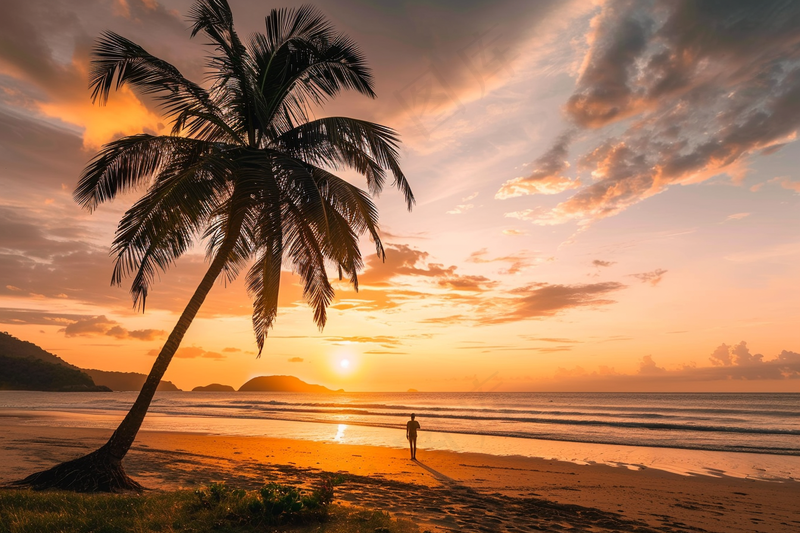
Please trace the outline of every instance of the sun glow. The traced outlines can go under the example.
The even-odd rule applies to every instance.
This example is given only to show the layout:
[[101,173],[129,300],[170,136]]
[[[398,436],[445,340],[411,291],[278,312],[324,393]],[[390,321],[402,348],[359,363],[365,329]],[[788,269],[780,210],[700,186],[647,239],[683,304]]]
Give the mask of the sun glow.
[[345,370],[347,370],[350,366],[350,362],[348,359],[344,359],[340,361],[340,367]]

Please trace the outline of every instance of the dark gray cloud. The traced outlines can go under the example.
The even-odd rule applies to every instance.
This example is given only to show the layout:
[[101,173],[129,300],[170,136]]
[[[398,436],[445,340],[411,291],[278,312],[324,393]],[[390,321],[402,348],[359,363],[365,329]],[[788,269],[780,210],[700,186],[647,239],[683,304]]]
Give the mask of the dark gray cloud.
[[775,1],[750,2],[636,1],[614,0],[605,3],[595,20],[589,37],[590,47],[575,91],[566,104],[567,117],[591,139],[591,129],[606,129],[613,134],[576,159],[579,173],[591,174],[593,182],[550,211],[524,211],[514,215],[541,224],[555,224],[573,220],[587,221],[612,215],[675,184],[702,181],[724,172],[739,180],[744,174],[748,158],[774,153],[793,139],[800,123],[800,3]]
[[[14,190],[19,191],[30,189],[32,185],[41,186],[51,189],[60,190],[63,183],[71,188],[76,183],[81,170],[90,156],[83,150],[81,137],[78,132],[31,117],[0,108],[0,182],[6,191]],[[42,193],[41,189],[36,188],[35,193]]]
[[109,319],[103,315],[82,318],[67,325],[59,331],[64,333],[66,337],[87,336],[97,336],[101,335],[113,337],[121,340],[126,339],[133,339],[145,341],[150,341],[164,338],[167,333],[163,330],[149,329],[133,330],[129,330],[121,326],[117,321]]
[[23,325],[30,325],[63,326],[83,319],[90,318],[86,315],[65,313],[57,313],[20,308],[14,308],[0,307],[0,323],[6,324]]

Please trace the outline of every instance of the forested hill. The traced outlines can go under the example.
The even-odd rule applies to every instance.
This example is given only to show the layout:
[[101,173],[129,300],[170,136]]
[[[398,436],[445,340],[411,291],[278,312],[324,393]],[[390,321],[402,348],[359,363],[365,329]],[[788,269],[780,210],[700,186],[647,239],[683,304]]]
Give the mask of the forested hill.
[[16,338],[2,331],[0,338],[0,390],[70,391],[97,392],[110,392],[111,388],[96,385],[90,376],[76,367],[67,363],[55,355],[47,352],[34,344]]
[[5,332],[0,332],[0,355],[20,358],[37,359],[48,363],[61,365],[76,370],[82,369],[68,363],[59,357],[46,351],[33,343],[19,339]]
[[[134,391],[140,389],[146,378],[145,374],[81,369],[68,363],[59,357],[46,351],[34,344],[17,338],[5,332],[0,332],[0,375],[0,389],[9,390],[28,390],[51,391],[61,390]],[[158,390],[171,391],[181,390],[170,382],[161,380]]]
[[25,390],[71,392],[111,392],[111,388],[96,385],[90,376],[83,372],[63,365],[50,363],[39,359],[30,358],[12,357],[0,354],[0,390]]

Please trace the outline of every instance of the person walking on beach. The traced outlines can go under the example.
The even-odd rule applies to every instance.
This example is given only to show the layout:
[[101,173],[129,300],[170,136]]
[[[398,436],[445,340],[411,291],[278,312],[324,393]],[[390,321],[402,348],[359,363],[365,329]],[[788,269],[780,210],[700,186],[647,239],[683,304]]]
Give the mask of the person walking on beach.
[[416,459],[417,440],[417,430],[420,429],[420,425],[415,419],[415,414],[411,413],[411,420],[407,422],[407,438],[409,442],[411,455],[411,459],[414,460]]

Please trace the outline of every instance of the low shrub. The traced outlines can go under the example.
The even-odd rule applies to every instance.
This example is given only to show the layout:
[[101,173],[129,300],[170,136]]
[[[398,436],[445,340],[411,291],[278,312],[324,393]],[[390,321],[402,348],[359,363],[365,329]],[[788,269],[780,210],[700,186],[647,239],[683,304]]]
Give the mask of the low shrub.
[[302,488],[270,482],[257,491],[247,491],[240,489],[231,489],[224,483],[213,483],[208,486],[195,491],[199,508],[219,515],[227,521],[256,524],[272,524],[325,519],[328,507],[334,501],[334,488],[345,480],[340,476],[325,476],[320,479],[312,491],[308,492]]

